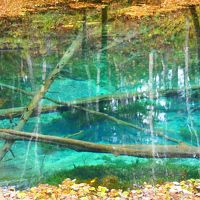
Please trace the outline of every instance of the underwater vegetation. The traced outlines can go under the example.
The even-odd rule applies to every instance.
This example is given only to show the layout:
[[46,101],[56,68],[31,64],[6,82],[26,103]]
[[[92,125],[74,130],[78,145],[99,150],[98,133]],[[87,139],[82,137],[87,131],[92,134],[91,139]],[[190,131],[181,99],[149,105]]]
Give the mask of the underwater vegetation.
[[84,182],[89,184],[92,186],[97,187],[101,185],[111,189],[113,188],[126,190],[129,188],[134,188],[139,189],[144,182],[155,185],[158,184],[162,184],[166,182],[180,181],[190,179],[200,179],[200,168],[195,166],[189,166],[186,164],[179,164],[177,160],[171,161],[156,160],[148,161],[141,161],[137,160],[131,164],[126,164],[123,160],[113,161],[105,156],[105,161],[107,158],[107,164],[100,165],[86,166],[74,166],[74,168],[70,170],[62,170],[50,175],[46,175],[41,179],[42,183],[46,183],[52,185],[57,185],[61,183],[64,179],[68,178],[75,179],[79,183]]

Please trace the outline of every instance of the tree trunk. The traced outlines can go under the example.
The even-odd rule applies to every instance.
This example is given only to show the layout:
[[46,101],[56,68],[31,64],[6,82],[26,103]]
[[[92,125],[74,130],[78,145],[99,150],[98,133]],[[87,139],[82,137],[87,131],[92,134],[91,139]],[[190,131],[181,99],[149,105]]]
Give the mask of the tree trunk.
[[83,141],[78,140],[47,135],[39,134],[36,135],[32,133],[18,131],[14,130],[6,129],[0,129],[0,138],[13,141],[14,140],[26,140],[31,141],[42,142],[61,146],[65,148],[72,149],[77,151],[103,153],[109,153],[117,155],[123,155],[140,157],[147,158],[200,158],[200,151],[199,147],[184,145],[186,144],[174,145],[153,145],[155,146],[143,144],[127,145],[115,145],[99,144]]
[[194,6],[190,6],[190,10],[192,17],[193,22],[195,30],[196,37],[197,43],[196,41],[197,49],[197,56],[198,64],[200,64],[200,24],[198,16],[196,9],[196,7]]

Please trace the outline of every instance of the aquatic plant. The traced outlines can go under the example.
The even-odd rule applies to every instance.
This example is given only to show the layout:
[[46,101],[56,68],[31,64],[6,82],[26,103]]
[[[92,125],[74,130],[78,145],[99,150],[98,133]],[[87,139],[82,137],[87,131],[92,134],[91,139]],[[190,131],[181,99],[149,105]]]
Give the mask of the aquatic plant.
[[[129,164],[122,161],[117,161],[113,163],[103,165],[89,166],[77,166],[71,170],[64,170],[51,174],[47,175],[41,182],[56,185],[62,182],[66,178],[76,178],[78,182],[85,182],[89,183],[95,187],[101,185],[105,186],[111,189],[113,188],[117,189],[121,188],[122,189],[126,189],[134,186],[138,188],[145,182],[149,184],[161,184],[168,181],[177,181],[186,180],[192,178],[196,179],[200,178],[199,168],[195,166],[193,167],[186,164],[180,164],[176,163],[176,164],[172,161],[168,160],[161,162],[154,160],[139,163],[141,162],[136,161],[135,163]],[[177,172],[177,168],[179,169]]]

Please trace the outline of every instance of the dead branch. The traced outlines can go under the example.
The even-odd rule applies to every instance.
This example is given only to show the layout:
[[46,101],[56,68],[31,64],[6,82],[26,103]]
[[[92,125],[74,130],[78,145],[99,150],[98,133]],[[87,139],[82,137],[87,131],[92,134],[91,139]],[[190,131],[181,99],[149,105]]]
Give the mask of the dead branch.
[[35,135],[34,133],[31,133],[13,130],[7,129],[0,129],[0,138],[13,141],[14,140],[26,140],[31,141],[42,142],[61,146],[65,148],[72,149],[78,151],[104,153],[109,153],[117,155],[123,155],[140,157],[147,158],[200,158],[200,147],[191,146],[183,144],[177,145],[155,145],[155,146],[143,144],[127,145],[114,145],[100,144],[83,141],[72,139],[40,134]]
[[12,86],[2,83],[0,83],[0,88],[4,88],[9,89],[14,91],[19,92],[25,95],[30,96],[34,96],[34,94],[25,90]]
[[[43,97],[48,100],[57,104],[65,106],[65,108],[68,107],[72,107],[76,109],[84,111],[89,113],[95,115],[108,119],[114,122],[123,126],[127,126],[135,129],[140,131],[150,133],[150,130],[143,128],[140,127],[132,123],[127,122],[123,120],[118,119],[105,113],[100,112],[92,110],[79,106],[78,105],[83,103],[79,102],[74,102],[76,101],[70,102],[62,102],[45,96]],[[158,136],[165,138],[165,139],[176,143],[179,143],[182,142],[174,138],[168,136],[163,133],[163,130],[155,130],[154,133],[157,137]],[[11,114],[17,116],[15,115],[19,114],[19,110],[17,110],[13,113],[12,114],[12,110],[8,110],[8,112],[6,116],[11,116]],[[25,91],[22,93],[30,96],[33,96],[33,93],[31,93]],[[5,110],[3,111],[4,114],[1,114],[2,113],[1,109],[0,111],[0,118],[5,116],[6,112],[5,114]],[[10,86],[16,91],[24,91],[13,86]],[[48,107],[41,110],[42,112],[46,112],[46,109],[49,109],[51,111],[52,108],[50,107],[48,108]],[[167,132],[171,132],[173,131],[169,131]]]
[[[80,98],[67,102],[69,106],[70,105],[86,105],[94,103],[107,101],[118,100],[124,100],[122,99],[131,100],[137,99],[148,98],[149,96],[149,91],[144,91],[142,92],[137,92],[123,93],[108,95],[103,95],[91,97]],[[194,85],[187,88],[186,87],[179,89],[181,88],[167,89],[162,89],[154,91],[152,91],[154,98],[158,98],[157,94],[159,94],[159,96],[178,96],[183,93],[187,90],[193,91],[200,90],[200,86],[196,85]],[[29,96],[34,96],[34,93],[29,92],[19,88],[1,83],[0,82],[0,87],[2,87],[16,91]],[[47,99],[51,101],[53,100],[45,95],[43,98]]]
[[[21,117],[22,113],[25,111],[26,107],[15,107],[17,108],[0,109],[0,120],[5,119],[11,119],[15,117]],[[44,113],[48,113],[61,111],[65,111],[69,110],[69,106],[57,105],[45,105],[41,107],[41,111],[40,112],[44,114]],[[31,116],[31,117],[38,116],[38,114],[37,110],[34,110]]]

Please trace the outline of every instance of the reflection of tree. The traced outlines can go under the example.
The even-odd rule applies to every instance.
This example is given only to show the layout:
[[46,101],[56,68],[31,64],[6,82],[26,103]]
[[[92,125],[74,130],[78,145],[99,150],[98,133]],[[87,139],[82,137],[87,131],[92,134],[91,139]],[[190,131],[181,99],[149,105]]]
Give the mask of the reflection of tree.
[[194,124],[190,106],[190,93],[189,86],[190,88],[189,79],[189,37],[190,27],[189,20],[190,19],[186,18],[186,29],[185,46],[185,81],[184,79],[185,84],[185,88],[186,106],[188,118],[187,119],[188,123],[188,127],[191,135],[191,143],[193,142],[192,140],[192,136],[195,135],[197,145],[199,146],[199,141],[197,132],[194,126]]
[[84,64],[84,65],[88,79],[90,80],[91,79],[91,75],[88,64],[87,65],[88,49],[88,43],[87,28],[87,11],[85,8],[83,11],[83,18],[82,31],[83,35],[82,33],[83,37],[82,42],[82,57]]
[[102,47],[101,56],[101,68],[103,69],[102,74],[103,77],[101,78],[106,79],[107,77],[107,72],[106,74],[107,70],[107,20],[108,18],[107,13],[108,9],[106,5],[103,9],[102,7],[102,31],[101,46],[102,44],[101,49]]
[[163,83],[162,84],[164,88],[166,88],[166,84],[167,80],[166,81],[167,75],[167,64],[166,59],[167,61],[166,56],[166,54],[161,54],[161,61],[163,69],[162,72],[163,73],[162,78]]
[[[151,101],[154,97],[153,96],[153,75],[154,59],[154,53],[152,52],[150,52],[149,57],[149,98]],[[154,108],[152,104],[150,107],[149,117],[148,115],[149,119],[149,126],[151,135],[152,143],[152,155],[155,155],[155,151],[154,134],[154,127],[153,120]]]
[[82,56],[84,60],[86,59],[87,55],[87,49],[88,51],[87,46],[87,13],[85,9],[83,11],[83,21],[82,30],[83,34],[82,47]]
[[200,64],[200,23],[198,17],[197,10],[196,12],[196,7],[194,6],[190,6],[190,10],[192,17],[193,22],[195,30],[196,37],[197,41],[197,54],[198,64]]
[[107,25],[108,15],[107,10],[108,12],[108,7],[106,6],[102,8],[102,49],[104,49],[104,51],[101,51],[105,53],[102,55],[106,56],[106,51],[107,53],[106,49],[107,45]]
[[[100,91],[100,87],[105,87],[105,84],[107,84],[107,48],[107,12],[107,6],[106,6],[102,8],[102,24],[101,41],[101,48],[100,55],[98,55],[99,62],[100,62],[98,66],[97,67],[97,88],[96,92],[99,93]],[[97,134],[95,135],[95,139],[98,141],[100,138],[99,131],[100,133],[99,126],[98,124],[97,129]],[[96,104],[96,111],[102,110],[103,109],[100,105],[98,101]]]
[[26,55],[26,57],[28,70],[29,74],[29,78],[31,87],[31,90],[34,91],[36,86],[35,85],[34,74],[33,69],[33,65],[31,56],[28,52]]
[[99,65],[97,69],[97,94],[100,90],[100,86],[104,86],[105,88],[105,84],[106,86],[108,82],[108,78],[107,59],[107,30],[108,8],[107,6],[106,6],[102,8],[102,24],[101,47],[100,55],[98,55],[100,61]]

